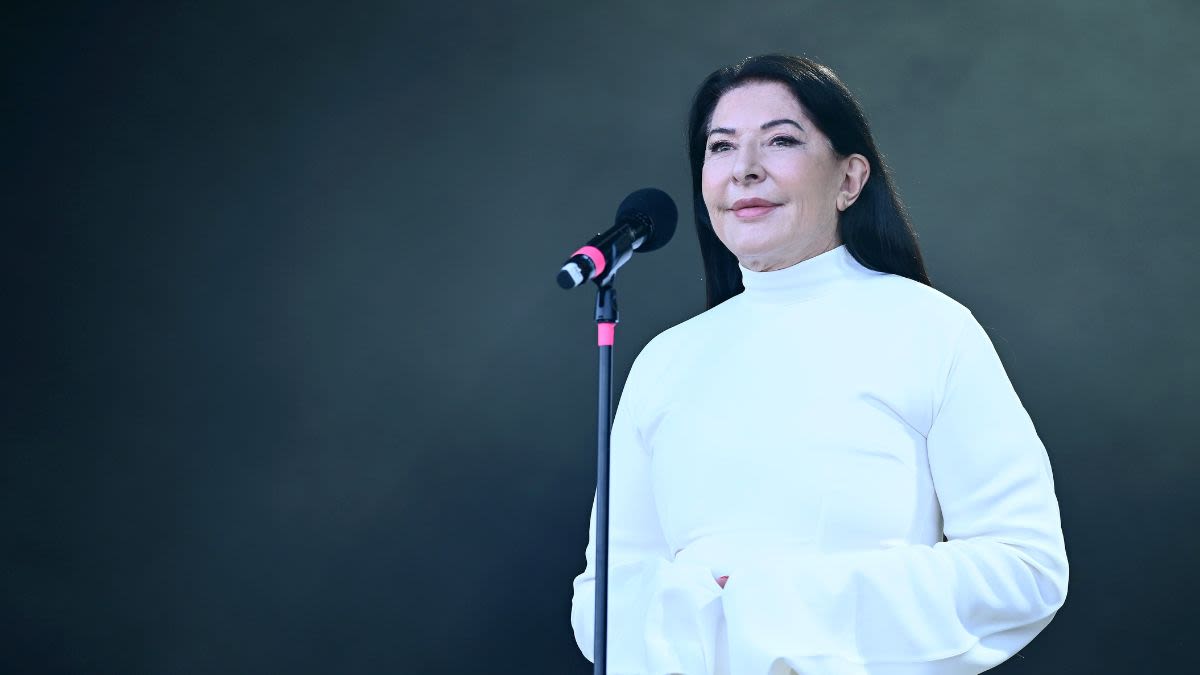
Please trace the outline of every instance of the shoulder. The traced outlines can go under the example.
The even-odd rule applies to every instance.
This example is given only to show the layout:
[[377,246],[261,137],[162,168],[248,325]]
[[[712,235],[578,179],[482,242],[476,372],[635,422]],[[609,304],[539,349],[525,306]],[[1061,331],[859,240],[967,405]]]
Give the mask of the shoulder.
[[854,298],[864,309],[894,324],[909,325],[938,333],[956,333],[967,323],[974,320],[970,310],[954,298],[933,287],[905,277],[883,273],[873,273],[854,286]]
[[663,330],[648,341],[635,358],[630,373],[631,378],[640,379],[647,383],[655,381],[670,370],[672,364],[682,357],[686,360],[690,353],[715,339],[719,340],[723,332],[735,330],[743,322],[735,298]]
[[718,336],[724,331],[735,330],[745,318],[743,310],[740,306],[740,298],[736,296],[713,308],[708,309],[659,333],[647,343],[643,350],[648,359],[655,359],[684,350],[690,345],[705,341]]

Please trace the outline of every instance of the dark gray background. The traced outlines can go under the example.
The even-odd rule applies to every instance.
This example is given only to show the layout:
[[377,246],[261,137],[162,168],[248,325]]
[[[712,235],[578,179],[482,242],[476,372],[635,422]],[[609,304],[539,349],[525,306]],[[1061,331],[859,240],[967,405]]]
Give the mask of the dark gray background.
[[594,337],[591,291],[561,292],[552,281],[557,264],[592,233],[609,225],[616,205],[632,189],[659,185],[681,204],[681,229],[672,245],[622,269],[617,384],[646,340],[703,309],[701,269],[692,226],[683,126],[689,98],[706,73],[748,55],[772,51],[806,54],[830,64],[860,97],[915,223],[935,286],[970,307],[988,329],[1052,457],[1071,566],[1070,596],[1055,622],[998,672],[1173,672],[1191,658],[1197,601],[1196,456],[1197,206],[1198,4],[1187,2],[886,3],[542,2],[325,4],[95,3],[20,11],[3,26],[4,269],[3,464],[0,468],[0,671],[37,673],[590,673],[568,625],[572,578],[581,570],[593,484]]

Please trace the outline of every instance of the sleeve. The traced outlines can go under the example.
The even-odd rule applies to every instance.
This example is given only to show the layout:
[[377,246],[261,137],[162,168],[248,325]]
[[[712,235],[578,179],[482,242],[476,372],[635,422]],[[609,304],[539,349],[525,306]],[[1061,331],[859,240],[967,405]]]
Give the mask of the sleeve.
[[722,597],[733,673],[760,675],[819,672],[840,675],[974,675],[1002,663],[1031,641],[1052,619],[1066,598],[1068,567],[1050,464],[1044,447],[1011,384],[989,338],[973,316],[967,313],[949,363],[945,382],[927,438],[928,459],[948,541],[861,552],[783,554],[755,560],[731,572]]
[[[607,649],[607,672],[611,675],[707,675],[713,672],[715,641],[721,615],[720,588],[708,567],[673,560],[660,523],[651,488],[650,457],[635,423],[640,391],[647,383],[645,350],[632,367],[614,421],[610,445],[609,556]],[[574,579],[571,621],[577,645],[587,659],[594,662],[596,503],[593,499],[584,571]]]

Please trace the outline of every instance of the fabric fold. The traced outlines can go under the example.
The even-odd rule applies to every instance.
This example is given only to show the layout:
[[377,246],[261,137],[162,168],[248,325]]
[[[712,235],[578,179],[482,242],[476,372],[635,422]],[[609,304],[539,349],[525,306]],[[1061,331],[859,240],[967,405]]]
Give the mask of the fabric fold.
[[[715,675],[716,640],[722,615],[721,590],[707,567],[686,563],[676,563],[662,559],[648,559],[610,569],[608,608],[608,674],[616,675]],[[594,600],[595,578],[585,581],[577,594],[571,611],[579,648],[589,660],[594,661]],[[580,640],[580,636],[586,636],[591,642]]]
[[727,624],[732,672],[764,675],[794,672],[844,673],[848,674],[919,673],[923,675],[964,675],[978,673],[999,664],[1033,639],[1054,616],[1063,599],[1060,591],[1045,595],[1042,587],[1065,588],[1065,570],[1043,569],[1007,545],[991,540],[943,542],[934,546],[913,545],[863,553],[782,555],[743,566],[729,578],[722,599]]
[[646,672],[655,675],[714,675],[716,650],[717,627],[722,615],[721,590],[707,567],[659,560],[657,564],[657,583],[649,604],[645,623]]

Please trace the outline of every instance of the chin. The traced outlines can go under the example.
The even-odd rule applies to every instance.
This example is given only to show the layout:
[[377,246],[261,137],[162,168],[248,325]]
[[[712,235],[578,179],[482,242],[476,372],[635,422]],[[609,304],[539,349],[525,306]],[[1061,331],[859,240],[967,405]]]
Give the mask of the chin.
[[779,249],[777,245],[756,242],[752,243],[736,244],[730,249],[739,260],[747,258],[759,259],[770,256]]

